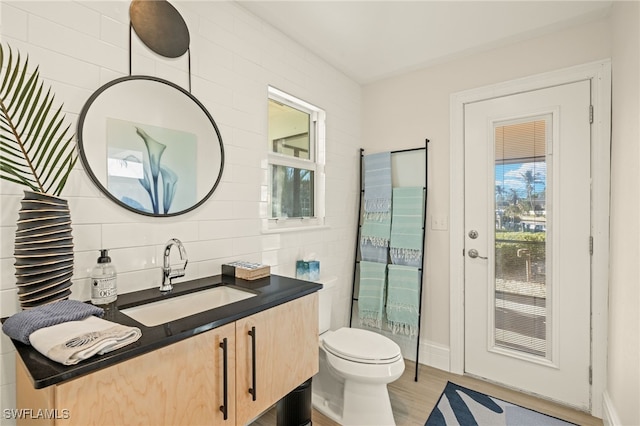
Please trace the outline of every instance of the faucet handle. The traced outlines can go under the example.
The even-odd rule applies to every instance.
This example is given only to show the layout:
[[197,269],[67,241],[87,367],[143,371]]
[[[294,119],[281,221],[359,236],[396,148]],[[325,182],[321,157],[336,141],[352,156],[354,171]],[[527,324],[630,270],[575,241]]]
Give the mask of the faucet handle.
[[185,276],[186,270],[185,272],[185,268],[172,268],[170,271],[168,278],[172,279],[173,278],[177,278]]

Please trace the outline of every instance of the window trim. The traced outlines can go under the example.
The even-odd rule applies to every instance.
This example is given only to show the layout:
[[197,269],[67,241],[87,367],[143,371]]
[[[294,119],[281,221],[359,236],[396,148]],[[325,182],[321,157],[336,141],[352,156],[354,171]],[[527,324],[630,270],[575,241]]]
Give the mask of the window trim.
[[[268,86],[268,101],[273,100],[307,113],[310,115],[309,144],[309,159],[304,159],[273,152],[267,140],[267,169],[268,181],[266,185],[266,209],[263,221],[263,232],[271,232],[314,229],[325,225],[325,123],[326,113],[321,109],[309,103],[272,86]],[[272,165],[276,165],[311,170],[314,174],[314,217],[271,217],[272,175]]]

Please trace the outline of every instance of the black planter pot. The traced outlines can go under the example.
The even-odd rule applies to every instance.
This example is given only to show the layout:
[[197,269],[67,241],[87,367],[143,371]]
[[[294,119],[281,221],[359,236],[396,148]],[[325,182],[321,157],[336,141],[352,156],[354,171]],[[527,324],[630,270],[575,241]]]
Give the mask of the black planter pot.
[[29,191],[24,191],[24,196],[19,213],[18,228],[16,232],[14,251],[18,296],[22,310],[68,298],[71,293],[71,278],[73,274],[73,243],[70,212],[67,200],[46,194]]

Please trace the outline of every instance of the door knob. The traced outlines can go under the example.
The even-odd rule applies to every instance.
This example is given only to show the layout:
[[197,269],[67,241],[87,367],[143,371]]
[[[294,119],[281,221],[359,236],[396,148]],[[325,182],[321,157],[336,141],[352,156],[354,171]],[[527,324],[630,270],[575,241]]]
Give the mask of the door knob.
[[478,232],[475,230],[470,230],[468,234],[468,235],[471,239],[475,239],[478,238]]
[[480,256],[479,255],[478,251],[475,249],[470,249],[468,252],[468,256],[471,258],[477,258],[484,259],[488,259],[488,257]]

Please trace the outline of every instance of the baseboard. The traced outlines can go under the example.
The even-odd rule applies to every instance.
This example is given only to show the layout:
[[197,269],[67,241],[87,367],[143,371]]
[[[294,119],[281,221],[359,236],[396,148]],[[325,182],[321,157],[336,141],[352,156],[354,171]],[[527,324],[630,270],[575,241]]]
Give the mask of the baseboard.
[[437,344],[436,343],[427,341],[421,346],[419,363],[427,365],[445,371],[450,371],[450,352],[449,347]]
[[619,419],[617,412],[606,390],[603,394],[603,415],[602,417],[604,426],[621,426],[622,424]]
[[[449,347],[425,340],[421,340],[420,345],[419,358],[418,362],[422,364],[442,370],[449,371],[450,366],[449,355]],[[403,354],[407,360],[415,361],[415,340],[411,349],[401,344],[400,345],[403,350]]]

